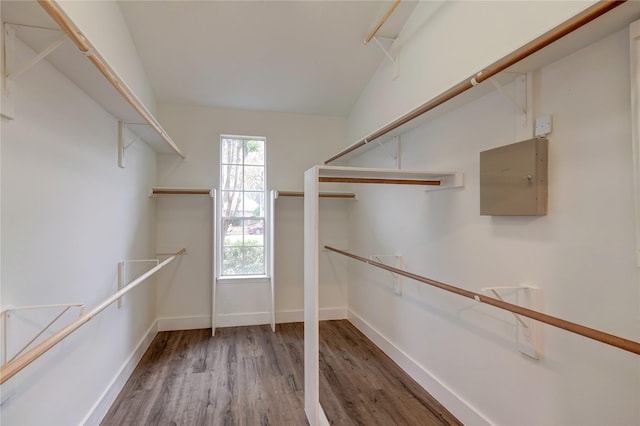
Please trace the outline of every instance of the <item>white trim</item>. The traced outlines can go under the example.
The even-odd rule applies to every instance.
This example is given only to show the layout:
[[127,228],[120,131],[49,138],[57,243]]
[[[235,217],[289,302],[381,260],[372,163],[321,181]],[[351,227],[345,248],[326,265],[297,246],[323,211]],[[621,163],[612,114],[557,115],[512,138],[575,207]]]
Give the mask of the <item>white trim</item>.
[[276,331],[275,296],[275,276],[274,278],[275,270],[275,202],[278,192],[272,189],[269,193],[269,224],[268,228],[269,242],[269,253],[272,253],[269,257],[269,264],[268,268],[270,291],[270,322],[273,333]]
[[316,166],[306,171],[304,177],[304,316],[304,386],[305,412],[310,426],[318,426],[324,422],[324,418],[320,404],[319,391],[319,297],[318,289],[319,253],[318,215],[319,211],[319,172],[320,168]]
[[633,154],[636,218],[636,264],[640,267],[640,122],[640,24],[640,19],[630,24],[629,28],[630,46],[631,106],[632,142]]
[[227,314],[218,314],[216,318],[216,328],[224,327],[245,326],[270,324],[271,313],[267,311],[263,312],[251,312]]
[[269,283],[271,278],[267,275],[248,275],[246,276],[236,275],[234,276],[226,276],[218,277],[217,280],[219,284],[242,284],[265,283]]
[[[347,307],[331,307],[327,308],[319,308],[319,318],[321,321],[330,320],[338,320],[347,319]],[[276,324],[284,323],[303,322],[304,318],[304,313],[303,309],[299,309],[293,310],[276,311]]]
[[158,331],[171,331],[186,330],[210,328],[211,326],[211,315],[201,315],[199,316],[167,317],[163,318],[158,318]]
[[82,421],[81,425],[99,425],[110,408],[116,399],[144,354],[151,344],[158,331],[158,322],[154,321],[136,347],[106,388],[99,398]]
[[495,424],[469,403],[423,366],[386,337],[360,316],[352,310],[348,310],[348,320],[364,334],[408,374],[464,424],[475,425],[490,425]]

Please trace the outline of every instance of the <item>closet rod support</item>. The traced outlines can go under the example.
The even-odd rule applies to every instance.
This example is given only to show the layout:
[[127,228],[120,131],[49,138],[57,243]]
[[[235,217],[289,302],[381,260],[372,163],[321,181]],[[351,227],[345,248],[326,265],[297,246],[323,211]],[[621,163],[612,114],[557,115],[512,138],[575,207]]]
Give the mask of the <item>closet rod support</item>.
[[14,360],[8,363],[0,368],[0,385],[6,382],[19,372],[25,368],[38,358],[92,319],[122,296],[132,290],[151,276],[171,262],[186,252],[185,247],[161,263],[139,277],[124,288],[111,296],[87,313],[83,315],[31,349]]
[[[513,106],[516,111],[524,115],[528,114],[526,106],[522,106],[505,91],[504,87],[497,82],[495,78],[490,78],[488,79],[500,94],[504,98]],[[526,79],[524,83],[526,87]],[[514,84],[518,84],[517,80]]]
[[[43,334],[72,307],[80,307],[78,317],[82,316],[84,309],[84,304],[78,303],[73,303],[71,304],[59,304],[37,305],[18,307],[8,307],[2,310],[0,314],[2,316],[3,330],[3,338],[2,367],[8,362],[11,362],[21,354],[35,341]],[[14,311],[33,310],[51,308],[58,308],[60,307],[64,308],[58,315],[43,328],[27,343],[23,347],[17,351],[11,359],[7,360],[8,354],[8,327],[7,325],[10,312]]]
[[[496,290],[500,288],[513,289],[518,289],[518,287],[495,287],[493,288],[482,288],[483,291],[491,291],[497,299],[502,300],[500,301],[505,301]],[[518,314],[511,312],[515,319],[519,322],[522,327],[527,328],[528,328],[528,326],[522,319]]]
[[465,289],[441,282],[400,269],[389,266],[378,262],[325,245],[325,249],[338,253],[372,266],[377,267],[434,287],[504,310],[519,314],[524,317],[562,329],[567,331],[635,354],[640,355],[640,342],[634,341],[556,317],[538,311],[483,295]]
[[[67,38],[65,34],[63,34],[56,39],[35,56],[13,71],[9,72],[5,66],[6,80],[14,80],[31,68],[63,44]],[[16,28],[22,27],[19,25],[8,23],[4,23],[4,29],[5,33],[8,37],[3,37],[4,45],[3,47],[6,54],[9,49],[13,50],[15,48],[14,43],[14,36]],[[6,46],[8,42],[10,46]]]

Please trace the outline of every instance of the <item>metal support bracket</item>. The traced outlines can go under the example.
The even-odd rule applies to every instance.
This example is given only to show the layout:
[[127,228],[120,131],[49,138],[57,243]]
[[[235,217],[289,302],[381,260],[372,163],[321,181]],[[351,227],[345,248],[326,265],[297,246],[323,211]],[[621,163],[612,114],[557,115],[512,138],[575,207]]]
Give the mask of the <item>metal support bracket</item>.
[[[403,257],[400,255],[371,255],[369,260],[374,260],[382,264],[386,264],[383,259],[390,259],[394,260],[393,266],[399,269],[403,269]],[[403,292],[403,276],[390,272],[393,278],[393,283],[392,285],[394,293],[399,296],[402,296]]]
[[46,28],[23,25],[4,22],[2,32],[2,99],[3,103],[2,116],[11,119],[15,118],[15,80],[63,44],[68,39],[64,33],[57,38],[41,51],[23,64],[14,69],[15,45],[15,34],[17,29],[24,28],[34,28],[61,32],[61,30],[50,28]]
[[[540,334],[541,330],[540,324],[531,319],[512,313],[515,319],[516,335],[516,344],[520,352],[534,359],[540,359],[541,355],[541,338]],[[540,290],[536,288],[527,286],[504,286],[500,287],[485,287],[481,290],[486,293],[491,292],[498,300],[505,301],[505,299],[500,295],[500,291],[505,292],[515,293],[515,304],[524,307],[535,310],[539,309],[539,302]]]
[[533,113],[534,109],[533,100],[533,73],[527,73],[525,74],[519,73],[514,81],[514,97],[508,94],[502,85],[493,78],[488,79],[497,90],[513,107],[516,112],[515,127],[515,140],[518,141],[533,138],[534,130],[534,126]]
[[373,39],[378,47],[382,50],[386,57],[392,62],[393,66],[393,72],[392,79],[396,79],[399,75],[398,56],[397,51],[394,57],[389,50],[386,49],[380,41],[379,39],[391,40],[394,44],[396,42],[397,38],[378,36],[374,36]]
[[401,161],[400,136],[394,136],[393,140],[395,143],[395,149],[392,151],[387,149],[382,142],[378,138],[374,141],[379,145],[381,149],[386,150],[389,155],[396,161],[396,169],[401,169]]
[[119,120],[118,123],[118,166],[121,168],[125,168],[125,150],[141,139],[141,137],[134,133],[135,137],[132,141],[125,145],[125,137],[127,126],[138,125],[149,126],[149,123],[130,123]]
[[[141,260],[132,260],[122,261],[118,262],[118,271],[117,275],[118,279],[118,292],[129,284],[124,284],[125,278],[125,268],[126,264],[131,263],[154,262],[157,266],[159,263],[159,259],[143,259]],[[117,298],[117,307],[120,308],[122,307],[122,298]]]
[[[52,327],[54,323],[64,315],[67,311],[73,307],[79,308],[79,312],[78,317],[82,316],[84,309],[84,304],[78,303],[71,303],[69,304],[58,304],[38,305],[18,307],[8,307],[2,310],[0,314],[2,319],[3,344],[2,357],[2,365],[12,361],[25,351],[28,347],[50,328]],[[11,316],[11,312],[29,310],[49,309],[52,308],[64,308],[61,312],[35,335],[29,342],[24,345],[9,359],[8,356],[8,320]]]

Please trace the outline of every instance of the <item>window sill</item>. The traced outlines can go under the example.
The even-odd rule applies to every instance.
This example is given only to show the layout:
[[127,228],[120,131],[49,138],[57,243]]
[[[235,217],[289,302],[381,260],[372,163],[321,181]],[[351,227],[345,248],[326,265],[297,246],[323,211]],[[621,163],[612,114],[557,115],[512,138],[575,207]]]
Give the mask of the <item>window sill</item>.
[[247,275],[245,276],[226,276],[217,278],[217,282],[220,284],[234,284],[257,283],[265,283],[270,281],[270,277],[266,275]]

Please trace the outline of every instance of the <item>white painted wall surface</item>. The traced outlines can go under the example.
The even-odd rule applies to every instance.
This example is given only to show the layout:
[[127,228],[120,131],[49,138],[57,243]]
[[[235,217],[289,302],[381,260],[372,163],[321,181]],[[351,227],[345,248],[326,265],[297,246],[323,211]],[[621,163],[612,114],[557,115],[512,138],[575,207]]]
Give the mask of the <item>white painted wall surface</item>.
[[[128,149],[128,166],[124,170],[117,166],[117,121],[44,60],[19,78],[15,120],[2,122],[1,156],[2,184],[2,276],[1,307],[80,302],[89,310],[117,291],[117,261],[154,257],[154,221],[153,204],[147,195],[155,177],[155,154],[144,143],[136,143]],[[3,397],[13,394],[0,408],[2,425],[67,425],[98,421],[122,383],[121,368],[126,378],[129,357],[139,354],[136,350],[148,343],[145,339],[153,336],[156,313],[154,285],[148,281],[123,299],[123,307],[118,310],[114,304],[2,386]],[[9,328],[10,349],[28,338],[27,333],[35,333],[56,314],[50,312],[46,321],[43,315],[12,315]],[[18,41],[18,52],[22,60],[33,55]]]
[[102,0],[94,1],[87,1],[61,0],[57,2],[65,13],[92,44],[95,48],[148,109],[154,114],[156,110],[155,98],[151,89],[145,70],[139,57],[129,29],[123,16],[117,1]]
[[[534,73],[536,114],[553,113],[553,131],[549,138],[549,212],[545,217],[488,217],[479,215],[479,152],[514,142],[514,111],[506,100],[494,92],[402,136],[402,167],[432,170],[459,170],[465,173],[465,189],[425,193],[415,188],[362,186],[357,189],[359,198],[350,215],[349,238],[353,253],[364,256],[376,253],[403,254],[406,270],[478,292],[482,287],[527,284],[542,289],[544,312],[630,339],[640,341],[640,272],[635,264],[634,211],[628,48],[628,34],[625,29]],[[386,272],[351,262],[349,269],[349,310],[355,322],[368,322],[367,330],[403,359],[428,382],[441,383],[432,389],[436,397],[448,398],[447,406],[466,423],[535,425],[640,424],[640,357],[545,325],[543,333],[543,357],[538,362],[520,354],[516,348],[512,315],[406,279],[403,297],[392,294]],[[353,161],[356,165],[393,167],[393,161],[382,149],[370,150]]]
[[[395,51],[399,53],[399,76],[394,80],[391,61],[385,59],[375,75],[369,82],[349,115],[347,137],[348,143],[353,143],[417,107],[573,16],[592,5],[593,1],[427,1],[419,3],[398,38]],[[378,48],[372,44],[369,48]]]
[[[187,158],[179,161],[172,155],[158,155],[157,185],[168,187],[219,187],[219,139],[221,134],[265,136],[267,141],[267,184],[269,189],[302,191],[304,171],[320,162],[345,144],[344,136],[346,119],[335,117],[216,109],[193,106],[160,104],[158,116],[166,130],[179,142]],[[158,290],[158,313],[161,329],[176,329],[209,327],[211,311],[210,216],[209,200],[191,197],[165,197],[157,199],[158,249],[162,251],[173,246],[186,247],[190,254],[183,259],[184,265],[171,276],[170,267],[160,278]],[[302,231],[303,211],[302,200],[281,198],[276,201],[275,265],[276,281],[276,318],[278,322],[302,321],[303,272]],[[218,289],[217,326],[243,325],[269,322],[269,294],[266,280],[247,282],[220,282]],[[346,311],[345,262],[327,259],[323,263],[325,280],[321,284],[321,305],[326,315],[343,317]],[[348,210],[353,202],[342,200],[322,200],[323,225],[329,230],[332,241],[345,245]]]

